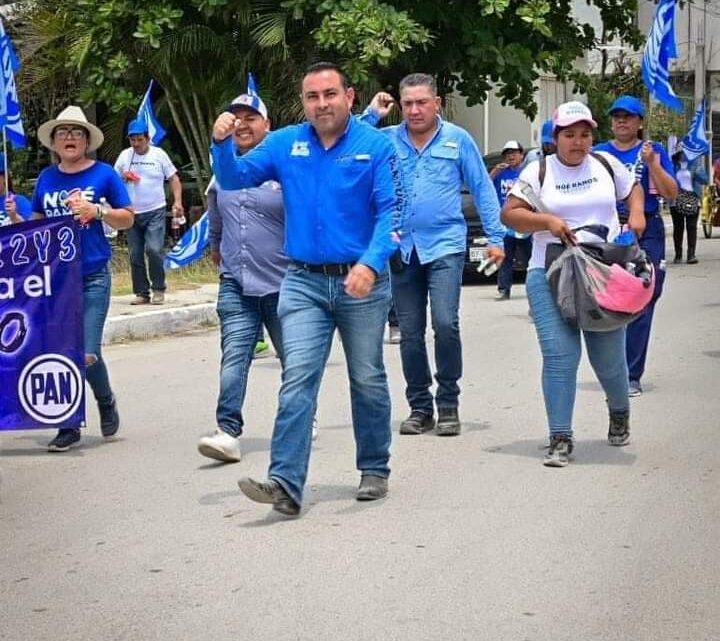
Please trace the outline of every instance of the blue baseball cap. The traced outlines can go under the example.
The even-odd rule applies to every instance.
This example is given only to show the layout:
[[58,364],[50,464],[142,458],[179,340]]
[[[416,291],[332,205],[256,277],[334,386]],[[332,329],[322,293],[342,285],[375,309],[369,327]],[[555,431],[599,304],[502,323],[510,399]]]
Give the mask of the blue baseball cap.
[[260,114],[264,119],[268,119],[268,111],[266,106],[258,94],[254,93],[245,93],[236,97],[228,106],[226,110],[232,112],[236,109],[241,108],[248,108]]
[[543,122],[541,132],[541,144],[554,144],[553,131],[553,123],[551,119],[549,119]]
[[147,135],[149,131],[147,122],[143,119],[134,119],[129,123],[127,131],[127,136],[134,135]]
[[628,95],[624,95],[617,98],[613,104],[612,104],[607,113],[611,115],[617,111],[624,111],[632,115],[636,115],[643,119],[645,115],[645,106],[638,98]]

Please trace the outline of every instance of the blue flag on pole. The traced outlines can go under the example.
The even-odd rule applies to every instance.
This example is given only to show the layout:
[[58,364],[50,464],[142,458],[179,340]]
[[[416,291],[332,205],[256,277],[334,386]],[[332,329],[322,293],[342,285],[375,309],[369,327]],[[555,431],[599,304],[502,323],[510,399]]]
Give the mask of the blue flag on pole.
[[166,135],[166,131],[158,120],[154,112],[151,99],[151,92],[154,80],[151,80],[137,112],[137,118],[144,120],[148,126],[148,134],[153,145],[158,145]]
[[696,158],[709,152],[709,142],[706,135],[705,117],[706,102],[704,98],[696,111],[689,129],[682,141],[682,147],[688,162],[692,162]]
[[683,103],[674,92],[670,83],[669,65],[670,59],[677,59],[677,53],[675,39],[675,14],[676,0],[660,0],[657,6],[655,16],[645,46],[641,67],[643,80],[651,95],[670,108],[679,111],[683,111]]
[[173,269],[185,266],[201,258],[209,242],[209,219],[207,210],[196,223],[191,228],[186,231],[174,247],[165,257],[164,265],[166,268]]
[[4,127],[8,139],[15,148],[22,148],[26,146],[26,138],[21,117],[21,109],[16,87],[14,75],[20,68],[20,64],[9,37],[6,33],[2,22],[0,19],[0,61],[2,65],[2,73],[0,80],[0,126]]

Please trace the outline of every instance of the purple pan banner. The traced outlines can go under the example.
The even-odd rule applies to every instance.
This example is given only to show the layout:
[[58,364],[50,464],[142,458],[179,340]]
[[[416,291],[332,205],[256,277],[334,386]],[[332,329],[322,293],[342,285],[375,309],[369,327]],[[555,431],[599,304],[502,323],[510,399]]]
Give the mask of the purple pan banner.
[[54,219],[31,221],[0,228],[0,430],[14,430],[71,427],[85,426],[84,380],[85,372],[83,334],[82,280],[78,229],[72,218],[63,216]]

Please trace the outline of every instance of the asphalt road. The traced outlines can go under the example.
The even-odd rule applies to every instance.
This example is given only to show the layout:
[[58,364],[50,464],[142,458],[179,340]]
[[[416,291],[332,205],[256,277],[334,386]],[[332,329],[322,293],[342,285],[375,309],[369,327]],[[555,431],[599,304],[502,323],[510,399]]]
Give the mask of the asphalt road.
[[[720,239],[699,240],[700,265],[670,265],[666,293],[659,306],[643,396],[632,401],[632,445],[614,449],[605,444],[607,421],[603,395],[585,361],[582,367],[576,411],[577,444],[574,463],[562,470],[541,466],[546,427],[539,380],[539,353],[522,286],[515,286],[510,302],[496,303],[492,286],[470,286],[463,289],[462,320],[465,360],[461,413],[465,428],[460,438],[395,437],[390,496],[384,501],[362,505],[353,499],[357,482],[344,361],[336,345],[324,380],[319,407],[320,435],[314,448],[304,514],[299,520],[284,521],[241,496],[235,483],[241,475],[265,476],[279,376],[279,363],[271,358],[254,364],[249,388],[243,462],[233,465],[216,464],[197,455],[196,438],[212,430],[218,366],[218,336],[214,331],[109,348],[107,354],[124,424],[116,442],[102,442],[94,410],[81,449],[54,456],[43,451],[51,432],[19,432],[0,436],[0,640],[63,640],[364,641],[481,640],[504,641],[715,641],[720,632]],[[386,347],[396,425],[406,413],[397,347]]]

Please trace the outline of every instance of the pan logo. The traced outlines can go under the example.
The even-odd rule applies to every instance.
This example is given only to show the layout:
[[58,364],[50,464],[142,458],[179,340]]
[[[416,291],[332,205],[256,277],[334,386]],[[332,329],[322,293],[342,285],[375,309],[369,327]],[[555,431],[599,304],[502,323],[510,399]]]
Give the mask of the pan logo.
[[25,366],[19,378],[18,393],[23,409],[37,421],[49,424],[58,424],[71,418],[78,408],[83,398],[83,380],[79,368],[67,357],[57,354],[44,354],[33,359]]

